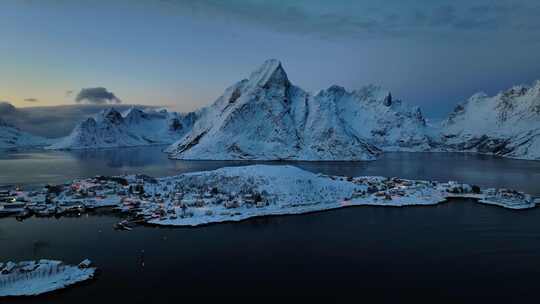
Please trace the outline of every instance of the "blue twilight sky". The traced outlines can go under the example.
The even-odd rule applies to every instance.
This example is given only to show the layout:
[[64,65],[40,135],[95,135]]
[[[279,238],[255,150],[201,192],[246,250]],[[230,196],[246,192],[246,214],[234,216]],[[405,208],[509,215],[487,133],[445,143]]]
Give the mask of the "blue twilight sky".
[[481,0],[437,1],[433,0],[339,1],[313,0],[309,1],[205,0],[194,1],[172,0],[1,0],[0,5],[0,99],[21,106],[73,104],[82,88],[105,88],[102,92],[126,103],[166,105],[176,110],[189,111],[210,103],[228,86],[245,77],[267,58],[281,59],[292,82],[308,90],[315,90],[337,84],[353,89],[371,83],[382,85],[392,91],[393,95],[412,104],[420,105],[429,116],[442,117],[456,104],[477,91],[495,93],[514,84],[529,83],[540,76],[540,0],[493,1]]

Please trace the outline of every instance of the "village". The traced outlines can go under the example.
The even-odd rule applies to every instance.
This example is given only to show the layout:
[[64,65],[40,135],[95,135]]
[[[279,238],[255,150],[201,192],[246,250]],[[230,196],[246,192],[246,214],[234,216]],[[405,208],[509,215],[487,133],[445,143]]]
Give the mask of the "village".
[[468,198],[484,204],[490,204],[512,209],[522,209],[533,208],[539,202],[528,195],[519,191],[504,189],[482,189],[478,186],[453,182],[441,183],[434,181],[408,180],[397,178],[371,177],[341,177],[316,174],[290,166],[255,166],[224,168],[213,171],[189,173],[171,177],[155,178],[143,175],[133,175],[113,177],[98,176],[59,185],[48,185],[38,190],[25,191],[20,187],[0,190],[0,216],[10,216],[22,220],[31,216],[42,217],[80,216],[100,208],[121,214],[124,219],[115,225],[115,229],[128,230],[139,224],[185,226],[193,226],[218,222],[235,221],[257,216],[285,214],[296,214],[359,205],[395,206],[430,205],[445,202],[450,198]]

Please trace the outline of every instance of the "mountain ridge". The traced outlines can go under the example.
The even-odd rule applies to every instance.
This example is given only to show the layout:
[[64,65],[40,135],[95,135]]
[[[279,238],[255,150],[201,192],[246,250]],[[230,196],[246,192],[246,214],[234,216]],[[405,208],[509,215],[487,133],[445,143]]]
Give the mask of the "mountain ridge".
[[[370,131],[376,132],[379,143],[386,143],[390,140],[400,139],[405,146],[414,137],[412,133],[424,134],[425,121],[420,111],[414,112],[396,99],[394,104],[390,93],[384,93],[381,88],[373,86],[350,92],[339,86],[334,85],[315,94],[307,92],[290,81],[281,63],[276,59],[266,61],[249,76],[226,89],[224,93],[211,105],[202,109],[199,118],[191,130],[180,140],[167,149],[172,158],[185,159],[220,159],[225,160],[240,159],[263,160],[373,160],[382,151],[370,142],[370,138],[364,131],[366,125],[358,122],[374,115],[370,122]],[[416,130],[401,134],[395,129],[404,125]],[[384,113],[390,113],[392,119],[383,119]],[[392,124],[391,120],[396,117],[401,124]],[[420,135],[418,141],[429,142]],[[381,103],[381,107],[373,107],[374,103]],[[356,114],[350,115],[351,110]],[[366,114],[361,113],[374,110]]]
[[505,157],[536,160],[540,159],[540,80],[536,80],[531,86],[525,85],[516,85],[493,96],[481,92],[473,95],[463,103],[459,104],[442,124],[441,140],[449,151],[459,151],[487,153]]
[[121,113],[113,108],[103,110],[98,114],[79,123],[68,136],[51,145],[49,149],[74,149],[126,147],[144,145],[169,145],[165,151],[173,158],[195,160],[305,160],[313,161],[334,160],[374,160],[384,151],[441,152],[475,152],[522,159],[540,160],[540,80],[530,85],[517,85],[491,96],[481,92],[474,94],[455,108],[440,125],[429,124],[419,107],[410,106],[379,86],[369,85],[350,91],[339,85],[334,85],[316,92],[309,92],[291,82],[281,62],[271,58],[250,73],[248,77],[231,85],[211,104],[193,112],[183,114],[133,107]]
[[194,119],[193,114],[179,114],[175,112],[169,112],[165,110],[157,111],[149,109],[144,110],[134,107],[128,110],[123,114],[112,107],[102,111],[93,117],[89,117],[78,124],[70,134],[46,149],[84,149],[128,147],[147,145],[162,145],[169,144],[180,138],[185,131],[190,125]]

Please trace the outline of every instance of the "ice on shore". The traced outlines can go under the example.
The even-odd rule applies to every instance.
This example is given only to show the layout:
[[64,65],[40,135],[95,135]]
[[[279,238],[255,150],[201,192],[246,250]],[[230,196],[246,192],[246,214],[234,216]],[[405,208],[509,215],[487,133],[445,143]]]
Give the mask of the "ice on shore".
[[91,262],[87,259],[82,262],[79,266],[67,265],[60,261],[42,259],[38,261],[25,261],[17,263],[12,262],[0,263],[0,297],[21,296],[33,296],[65,288],[74,284],[89,280],[93,278],[95,274],[96,268],[91,267]]

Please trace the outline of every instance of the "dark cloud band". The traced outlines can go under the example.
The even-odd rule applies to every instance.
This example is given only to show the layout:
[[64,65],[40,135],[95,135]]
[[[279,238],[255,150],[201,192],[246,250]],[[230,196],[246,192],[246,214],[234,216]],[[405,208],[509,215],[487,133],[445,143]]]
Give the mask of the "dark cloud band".
[[117,104],[122,102],[118,97],[116,97],[114,93],[110,92],[104,87],[95,87],[93,88],[83,88],[77,95],[75,99],[76,103],[102,104],[112,103]]
[[[418,1],[418,5],[398,4],[389,1],[384,4],[353,8],[348,12],[341,11],[325,12],[310,10],[310,1],[273,2],[232,0],[228,1],[201,0],[197,1],[181,0],[164,0],[172,10],[176,6],[179,12],[191,15],[246,22],[255,25],[266,27],[281,32],[315,35],[325,38],[349,36],[356,37],[380,37],[422,35],[434,34],[436,36],[442,32],[454,32],[458,34],[464,31],[478,30],[484,32],[497,31],[502,29],[514,31],[540,29],[540,18],[536,18],[540,12],[540,5],[533,0],[499,1],[487,2],[483,0],[455,1]],[[337,1],[346,7],[347,1]]]

